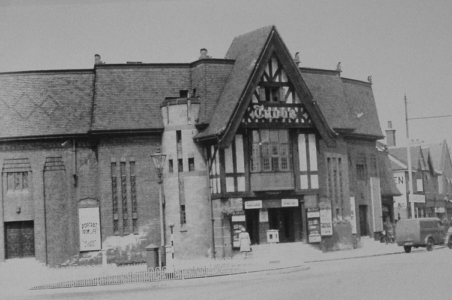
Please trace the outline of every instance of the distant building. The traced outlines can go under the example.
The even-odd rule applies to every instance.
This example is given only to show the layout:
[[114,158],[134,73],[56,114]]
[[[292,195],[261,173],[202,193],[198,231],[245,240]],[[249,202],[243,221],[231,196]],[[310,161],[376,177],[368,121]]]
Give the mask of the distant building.
[[[448,218],[452,217],[452,203],[448,200],[452,198],[452,165],[448,147],[445,139],[442,143],[436,144],[415,144],[410,146],[413,187],[413,194],[415,218],[424,217],[429,217]],[[387,131],[389,150],[389,156],[394,177],[395,182],[402,195],[395,197],[394,208],[394,218],[398,219],[405,218],[411,218],[411,204],[408,197],[409,193],[408,174],[407,151],[406,147],[397,147],[395,143],[395,130],[390,127],[389,132]]]
[[[387,191],[386,165],[380,163],[381,155],[376,148],[376,141],[382,137],[371,83],[340,77],[341,70],[324,70],[298,67],[274,26],[268,26],[234,38],[224,59],[211,58],[203,47],[200,59],[191,63],[151,64],[142,63],[114,64],[96,63],[93,69],[0,73],[0,163],[2,170],[0,221],[0,259],[31,256],[51,266],[99,263],[101,248],[107,252],[108,262],[143,262],[148,244],[160,245],[159,178],[150,156],[161,145],[162,152],[167,155],[163,171],[164,231],[165,243],[169,244],[171,231],[176,256],[180,258],[209,256],[224,257],[234,255],[236,231],[243,225],[247,228],[253,243],[267,243],[267,230],[278,230],[280,242],[310,242],[325,250],[350,249],[361,236],[377,237],[382,228],[382,190]],[[383,193],[383,199],[395,193],[389,183],[389,194]]]

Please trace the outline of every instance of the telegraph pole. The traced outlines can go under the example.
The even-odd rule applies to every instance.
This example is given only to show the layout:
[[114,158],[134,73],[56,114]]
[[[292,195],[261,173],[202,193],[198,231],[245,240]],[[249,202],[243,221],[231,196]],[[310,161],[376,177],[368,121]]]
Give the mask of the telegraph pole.
[[406,127],[407,144],[406,146],[407,150],[408,170],[409,190],[408,196],[409,202],[411,206],[411,218],[413,219],[415,218],[414,201],[413,197],[414,189],[413,191],[412,170],[411,159],[410,144],[409,133],[408,116],[407,101],[406,94],[404,98],[405,106]]

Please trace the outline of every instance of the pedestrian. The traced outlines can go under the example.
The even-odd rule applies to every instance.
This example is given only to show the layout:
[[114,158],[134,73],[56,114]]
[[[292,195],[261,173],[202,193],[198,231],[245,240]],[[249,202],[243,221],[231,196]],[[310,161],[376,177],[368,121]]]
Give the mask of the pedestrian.
[[239,235],[240,251],[243,255],[243,256],[245,260],[248,256],[248,254],[251,250],[251,244],[250,237],[248,233],[244,227],[242,225],[241,232]]

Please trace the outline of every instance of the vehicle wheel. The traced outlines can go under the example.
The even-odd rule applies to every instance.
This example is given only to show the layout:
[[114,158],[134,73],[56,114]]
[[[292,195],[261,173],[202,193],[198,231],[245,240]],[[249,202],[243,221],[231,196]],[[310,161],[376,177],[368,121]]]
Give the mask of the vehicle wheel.
[[431,238],[429,238],[427,242],[427,243],[426,247],[428,251],[432,251],[434,246],[434,240]]
[[411,246],[404,246],[404,249],[406,253],[410,253],[412,248]]

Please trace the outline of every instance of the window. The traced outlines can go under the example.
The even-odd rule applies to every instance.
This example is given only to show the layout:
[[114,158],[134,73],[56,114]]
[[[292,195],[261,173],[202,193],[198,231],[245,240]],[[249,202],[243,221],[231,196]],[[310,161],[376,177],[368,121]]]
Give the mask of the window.
[[180,205],[181,220],[181,224],[186,224],[186,214],[185,205]]
[[118,193],[117,180],[117,167],[116,162],[111,162],[111,170],[112,190],[112,200],[113,220],[113,230],[114,234],[119,234],[119,219],[118,200],[118,196],[117,191]]
[[129,165],[130,173],[130,187],[132,207],[132,230],[134,234],[138,234],[138,207],[136,191],[136,184],[135,167],[135,163],[134,161],[130,161]]
[[357,179],[360,180],[367,180],[367,167],[366,158],[365,154],[361,153],[357,155],[356,169],[357,175]]
[[183,172],[183,159],[178,159],[178,172]]
[[169,173],[173,173],[174,170],[172,169],[174,168],[173,165],[173,159],[169,159],[168,161],[169,163],[169,167],[168,171]]
[[195,170],[194,158],[189,158],[188,160],[189,170],[190,172]]
[[290,171],[291,168],[289,134],[288,130],[252,130],[252,145],[251,172],[267,172]]
[[12,173],[7,173],[7,190],[12,191],[17,191],[28,190],[28,172],[14,172]]
[[182,98],[188,98],[188,90],[180,90],[179,93],[180,94],[179,97]]

